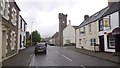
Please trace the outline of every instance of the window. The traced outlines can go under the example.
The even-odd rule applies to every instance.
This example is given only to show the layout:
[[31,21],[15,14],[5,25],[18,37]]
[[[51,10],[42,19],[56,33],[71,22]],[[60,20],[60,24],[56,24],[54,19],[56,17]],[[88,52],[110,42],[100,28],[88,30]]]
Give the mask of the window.
[[109,49],[114,48],[115,48],[115,39],[113,35],[109,34],[107,40],[108,38],[108,48],[111,48]]
[[21,18],[20,25],[21,23],[20,27],[22,30],[22,20]]
[[91,32],[91,23],[89,26],[89,32]]
[[85,34],[85,27],[84,27],[80,29],[80,34]]
[[6,18],[8,15],[8,2],[5,2],[4,13],[3,13]]
[[90,42],[91,42],[91,46],[95,46],[96,42],[96,39],[91,39]]
[[115,39],[111,37],[110,39],[109,37],[109,45],[111,48],[115,48]]
[[103,20],[100,20],[99,23],[99,31],[103,31],[104,27],[103,22]]
[[13,23],[16,24],[16,19],[15,21],[16,18],[15,11],[13,11]]
[[8,18],[7,19],[8,15],[8,4],[7,0],[2,0],[1,2],[1,6],[3,17],[5,17],[7,20]]
[[104,17],[103,20],[104,30],[110,29],[110,16],[106,16],[108,17]]
[[15,8],[13,6],[12,11],[12,17],[11,21],[14,26],[16,26],[17,23],[16,22],[17,18],[15,17],[17,16]]

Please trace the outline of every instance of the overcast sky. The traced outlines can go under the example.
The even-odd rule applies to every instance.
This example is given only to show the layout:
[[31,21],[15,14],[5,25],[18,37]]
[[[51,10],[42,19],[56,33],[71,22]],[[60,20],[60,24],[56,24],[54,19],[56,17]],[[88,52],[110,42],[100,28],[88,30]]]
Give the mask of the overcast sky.
[[59,24],[58,15],[60,13],[68,14],[67,20],[71,20],[71,24],[74,25],[78,25],[76,26],[80,25],[80,24],[84,19],[84,15],[89,14],[87,15],[91,15],[99,11],[104,8],[108,5],[107,0],[15,0],[20,8],[21,10],[21,12],[20,13],[27,23],[28,24],[27,27],[27,31],[31,31],[31,22],[33,22],[32,26],[32,30],[38,30],[40,33],[42,37],[47,37],[51,36],[57,31],[58,31]]

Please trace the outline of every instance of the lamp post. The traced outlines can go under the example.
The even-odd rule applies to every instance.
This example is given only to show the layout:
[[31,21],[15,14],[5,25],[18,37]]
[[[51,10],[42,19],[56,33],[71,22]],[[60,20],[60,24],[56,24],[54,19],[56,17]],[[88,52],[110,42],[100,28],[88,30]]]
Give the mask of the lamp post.
[[31,47],[32,45],[32,25],[33,21],[31,24]]

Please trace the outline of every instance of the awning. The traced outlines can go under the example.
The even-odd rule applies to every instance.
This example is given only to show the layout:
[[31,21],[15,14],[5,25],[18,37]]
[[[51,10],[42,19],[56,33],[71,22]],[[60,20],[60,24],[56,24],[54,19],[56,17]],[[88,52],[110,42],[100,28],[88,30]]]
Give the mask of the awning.
[[112,35],[119,35],[120,33],[120,27],[115,28],[112,32]]

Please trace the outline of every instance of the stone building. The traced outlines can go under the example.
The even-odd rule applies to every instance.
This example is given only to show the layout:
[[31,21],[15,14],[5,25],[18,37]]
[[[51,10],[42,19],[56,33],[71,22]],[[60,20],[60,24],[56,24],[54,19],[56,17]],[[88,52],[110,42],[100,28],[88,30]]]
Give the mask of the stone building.
[[0,6],[1,10],[0,11],[1,19],[0,28],[1,26],[0,31],[0,37],[1,39],[0,46],[2,46],[2,48],[0,52],[2,52],[1,56],[2,60],[3,61],[8,58],[13,56],[14,55],[18,53],[18,28],[19,14],[20,10],[18,6],[14,0],[11,1],[11,2],[8,0],[0,0]]
[[66,29],[67,25],[67,14],[59,13],[59,17],[58,15],[59,21],[59,43],[58,43],[61,47],[63,44],[63,31],[65,27]]

